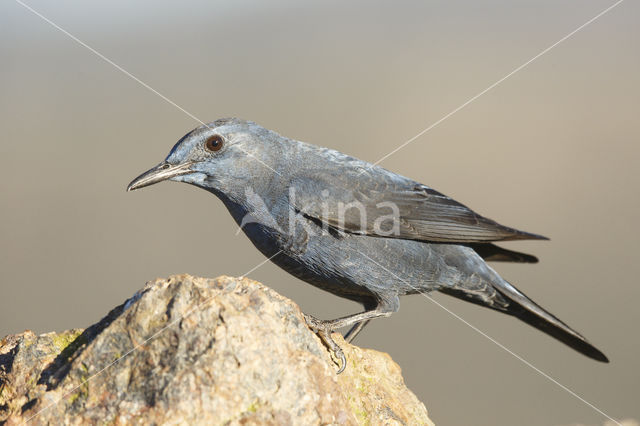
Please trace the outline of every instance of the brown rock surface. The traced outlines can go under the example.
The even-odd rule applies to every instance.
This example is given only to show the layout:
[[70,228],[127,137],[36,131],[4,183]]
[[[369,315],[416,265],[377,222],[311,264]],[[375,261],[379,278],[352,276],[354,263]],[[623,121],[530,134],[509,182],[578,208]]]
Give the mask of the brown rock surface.
[[36,335],[29,331],[5,337],[0,343],[0,424],[104,424],[430,424],[424,405],[404,385],[399,366],[386,354],[353,346],[339,340],[349,362],[344,374],[336,375],[336,367],[322,343],[307,327],[297,305],[262,284],[246,279],[226,277],[206,279],[180,275],[147,283],[143,289],[88,329]]

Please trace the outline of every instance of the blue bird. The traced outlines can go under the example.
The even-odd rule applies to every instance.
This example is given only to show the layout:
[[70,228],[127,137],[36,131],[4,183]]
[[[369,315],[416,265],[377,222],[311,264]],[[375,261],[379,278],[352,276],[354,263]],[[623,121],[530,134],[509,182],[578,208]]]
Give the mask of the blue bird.
[[399,310],[399,296],[437,291],[514,316],[595,360],[608,362],[607,357],[580,334],[535,303],[494,271],[485,261],[538,262],[534,256],[504,249],[492,243],[498,241],[547,238],[504,226],[482,216],[434,189],[379,167],[333,150],[289,139],[249,121],[233,118],[218,120],[194,129],[179,140],[164,161],[136,178],[128,185],[130,191],[166,180],[188,183],[209,191],[219,198],[258,250],[287,272],[304,281],[336,295],[361,303],[365,307],[363,312],[328,321],[305,315],[306,321],[341,362],[339,373],[346,367],[346,357],[330,335],[335,329],[351,326],[344,339],[351,341],[371,319],[388,316]]

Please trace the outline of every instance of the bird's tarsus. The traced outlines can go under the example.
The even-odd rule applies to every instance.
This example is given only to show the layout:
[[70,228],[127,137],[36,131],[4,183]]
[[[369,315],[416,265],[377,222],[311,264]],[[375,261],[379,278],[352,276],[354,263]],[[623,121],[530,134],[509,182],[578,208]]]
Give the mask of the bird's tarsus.
[[315,333],[316,333],[321,340],[339,361],[339,367],[337,373],[338,374],[342,373],[346,367],[346,357],[340,346],[332,339],[331,334],[333,330],[331,326],[333,322],[320,320],[308,314],[304,314],[305,321],[310,329]]

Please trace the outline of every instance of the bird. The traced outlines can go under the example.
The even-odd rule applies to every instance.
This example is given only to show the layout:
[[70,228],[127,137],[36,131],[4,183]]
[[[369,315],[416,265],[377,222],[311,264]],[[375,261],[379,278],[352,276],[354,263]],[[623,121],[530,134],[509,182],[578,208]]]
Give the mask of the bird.
[[536,263],[535,256],[506,249],[494,243],[515,240],[545,240],[549,238],[499,224],[432,188],[378,166],[331,149],[290,139],[250,121],[237,118],[225,118],[201,125],[180,138],[162,162],[134,179],[126,189],[130,191],[168,180],[194,185],[217,196],[255,247],[275,264],[301,280],[337,296],[357,302],[363,306],[363,312],[325,321],[304,313],[305,321],[334,355],[340,374],[346,366],[346,356],[331,335],[337,328],[350,327],[344,338],[350,343],[372,319],[389,316],[398,310],[401,296],[437,291],[517,318],[597,361],[608,362],[607,357],[581,335],[504,279],[487,262],[493,261]]

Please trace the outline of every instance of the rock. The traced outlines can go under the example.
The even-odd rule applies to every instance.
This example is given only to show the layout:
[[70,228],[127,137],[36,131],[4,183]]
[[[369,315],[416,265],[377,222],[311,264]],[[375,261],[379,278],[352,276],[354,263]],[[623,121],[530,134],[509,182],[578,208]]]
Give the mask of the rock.
[[336,376],[336,365],[317,336],[308,329],[297,305],[262,284],[247,279],[224,277],[209,279],[181,275],[149,282],[130,299],[114,309],[102,320],[85,330],[74,330],[37,336],[31,331],[5,337],[0,343],[0,424],[12,425],[27,422],[34,424],[305,424],[432,424],[424,406],[404,384],[400,369],[387,354],[352,346],[337,338],[347,357],[348,365],[344,373]]

